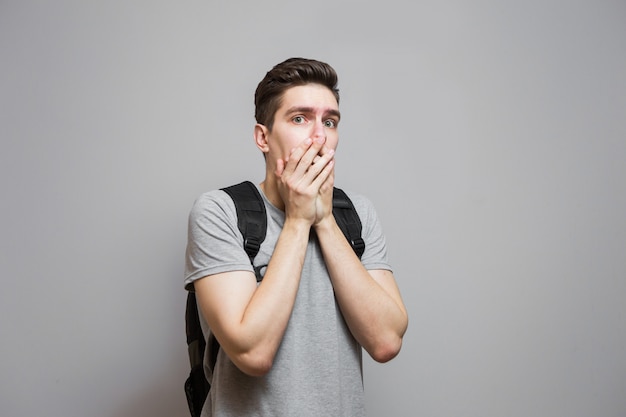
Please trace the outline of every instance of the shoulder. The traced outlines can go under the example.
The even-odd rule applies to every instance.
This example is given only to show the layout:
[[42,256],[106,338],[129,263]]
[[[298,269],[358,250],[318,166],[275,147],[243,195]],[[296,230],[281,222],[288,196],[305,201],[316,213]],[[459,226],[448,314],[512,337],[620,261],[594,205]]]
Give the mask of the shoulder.
[[222,205],[227,204],[232,201],[230,197],[223,190],[219,189],[207,191],[199,195],[195,200],[193,205],[194,207],[198,206],[213,205]]
[[214,216],[232,218],[236,219],[236,212],[234,203],[229,195],[221,189],[217,189],[202,193],[195,199],[192,205],[189,216],[190,220],[202,218],[209,216],[213,217]]

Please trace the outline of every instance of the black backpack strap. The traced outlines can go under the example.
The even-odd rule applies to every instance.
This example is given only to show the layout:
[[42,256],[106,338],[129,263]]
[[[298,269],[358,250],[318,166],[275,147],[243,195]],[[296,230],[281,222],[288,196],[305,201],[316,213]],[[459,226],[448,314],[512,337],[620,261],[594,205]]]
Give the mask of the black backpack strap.
[[365,249],[365,243],[361,236],[362,230],[362,225],[360,219],[352,202],[343,190],[335,187],[333,194],[333,214],[337,223],[356,254],[360,259]]
[[196,417],[200,416],[202,407],[210,389],[210,386],[204,374],[203,363],[203,359],[206,343],[202,331],[199,318],[196,298],[194,291],[189,291],[187,299],[185,315],[188,352],[190,363],[190,373],[184,384],[184,388],[191,416]]
[[[238,221],[238,227],[244,238],[244,248],[249,257],[252,264],[254,259],[258,252],[261,244],[266,237],[267,219],[264,201],[257,188],[251,181],[245,181],[244,182],[228,187],[221,189],[231,196],[236,208]],[[254,268],[257,281],[261,281],[260,268]]]

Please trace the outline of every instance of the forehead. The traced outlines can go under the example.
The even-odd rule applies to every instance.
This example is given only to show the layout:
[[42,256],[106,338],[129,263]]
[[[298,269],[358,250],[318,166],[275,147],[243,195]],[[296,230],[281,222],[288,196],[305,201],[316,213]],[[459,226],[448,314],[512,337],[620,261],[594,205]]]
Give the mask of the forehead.
[[330,110],[338,110],[338,103],[332,91],[323,85],[317,84],[307,84],[305,85],[291,87],[284,92],[278,112],[285,111],[294,107],[305,107]]

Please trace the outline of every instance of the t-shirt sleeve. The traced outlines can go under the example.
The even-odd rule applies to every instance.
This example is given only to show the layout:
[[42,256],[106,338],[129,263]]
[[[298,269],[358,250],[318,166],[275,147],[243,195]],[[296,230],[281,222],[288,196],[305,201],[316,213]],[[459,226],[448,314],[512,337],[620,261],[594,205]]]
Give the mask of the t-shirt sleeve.
[[193,204],[188,219],[188,234],[185,258],[185,265],[184,284],[186,289],[191,290],[194,281],[209,275],[238,270],[254,271],[248,257],[243,248],[243,237],[237,226],[237,217],[234,204],[228,195],[219,189],[201,195]]
[[361,261],[365,268],[369,270],[379,269],[392,270],[392,268],[388,261],[387,248],[386,242],[382,227],[374,207],[370,200],[363,196],[357,194],[350,196],[361,220],[362,226],[362,237],[365,243],[365,249]]

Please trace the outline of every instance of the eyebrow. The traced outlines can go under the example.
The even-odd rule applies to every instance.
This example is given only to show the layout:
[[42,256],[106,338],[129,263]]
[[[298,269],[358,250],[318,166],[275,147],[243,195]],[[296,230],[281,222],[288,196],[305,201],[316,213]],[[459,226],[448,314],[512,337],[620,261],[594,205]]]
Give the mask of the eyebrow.
[[[314,113],[315,111],[316,110],[312,107],[300,106],[296,106],[289,108],[286,112],[286,114],[301,113]],[[326,109],[324,112],[325,114],[337,117],[339,120],[341,116],[339,110],[333,109]]]

